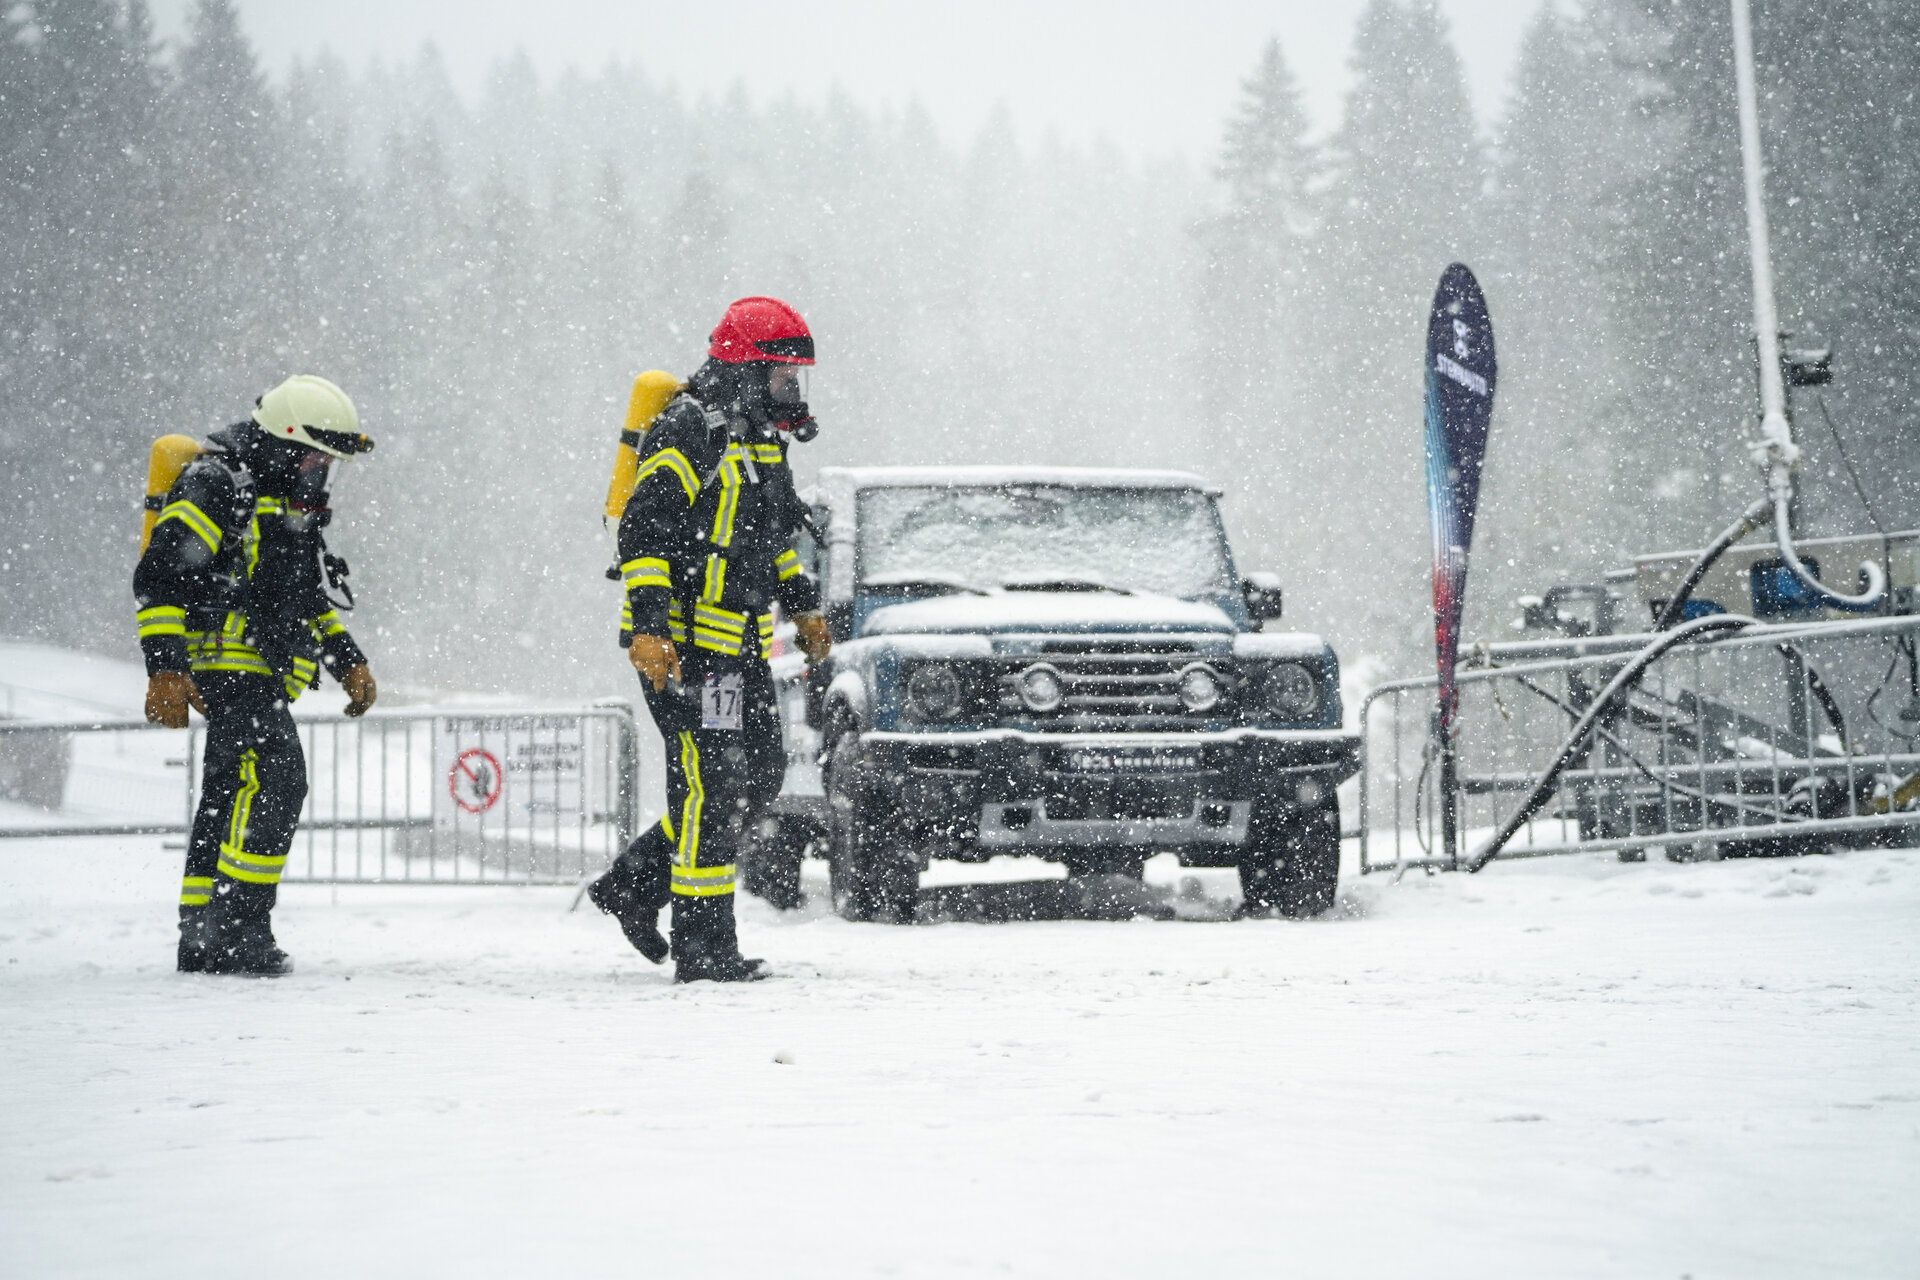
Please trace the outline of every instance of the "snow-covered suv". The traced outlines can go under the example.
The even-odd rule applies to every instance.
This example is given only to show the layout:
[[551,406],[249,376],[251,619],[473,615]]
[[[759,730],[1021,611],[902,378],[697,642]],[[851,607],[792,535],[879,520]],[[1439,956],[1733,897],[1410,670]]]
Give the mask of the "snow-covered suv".
[[[960,467],[823,469],[812,506],[826,545],[814,549],[836,651],[788,701],[791,754],[800,761],[780,806],[790,824],[811,809],[825,834],[836,907],[851,918],[910,920],[920,873],[934,857],[977,863],[1001,854],[1028,854],[1066,864],[1071,873],[1138,873],[1149,855],[1170,850],[1187,866],[1237,866],[1248,906],[1304,916],[1333,903],[1340,859],[1336,786],[1356,771],[1358,736],[1342,731],[1337,657],[1319,636],[1257,630],[1280,614],[1280,588],[1270,574],[1238,577],[1215,503],[1218,491],[1193,474],[1160,471]],[[795,723],[802,701],[809,733]],[[798,845],[785,840],[797,873]]]

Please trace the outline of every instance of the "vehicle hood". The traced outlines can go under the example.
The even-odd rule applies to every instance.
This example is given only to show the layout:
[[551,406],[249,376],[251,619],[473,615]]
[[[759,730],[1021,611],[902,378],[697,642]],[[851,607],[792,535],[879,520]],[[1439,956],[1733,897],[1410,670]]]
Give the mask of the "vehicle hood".
[[1004,592],[984,596],[952,595],[882,607],[869,616],[861,630],[863,636],[926,634],[1044,632],[1118,633],[1133,632],[1210,632],[1230,635],[1239,630],[1226,614],[1215,605],[1162,596],[1053,592]]

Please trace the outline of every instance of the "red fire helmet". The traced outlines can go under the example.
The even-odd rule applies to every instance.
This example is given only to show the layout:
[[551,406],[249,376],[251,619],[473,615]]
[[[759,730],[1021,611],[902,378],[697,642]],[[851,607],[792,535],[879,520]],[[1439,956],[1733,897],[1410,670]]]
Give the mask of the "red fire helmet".
[[769,361],[810,366],[815,363],[813,339],[803,318],[793,307],[776,298],[757,296],[740,299],[731,304],[710,337],[709,357],[734,364],[756,361]]

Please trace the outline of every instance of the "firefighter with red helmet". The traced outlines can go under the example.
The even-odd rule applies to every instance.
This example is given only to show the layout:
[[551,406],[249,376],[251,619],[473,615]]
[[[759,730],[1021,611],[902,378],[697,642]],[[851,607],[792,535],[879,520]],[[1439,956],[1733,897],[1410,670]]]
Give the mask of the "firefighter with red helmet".
[[[806,517],[786,459],[791,440],[811,440],[818,428],[806,405],[806,372],[814,363],[814,341],[800,313],[778,299],[750,296],[732,304],[710,338],[708,358],[636,443],[640,463],[617,529],[620,568],[626,599],[621,636],[666,749],[668,806],[662,820],[632,843],[588,892],[596,906],[616,918],[631,943],[656,964],[673,955],[675,981],[747,981],[766,976],[761,962],[740,955],[733,911],[738,862],[760,813],[780,791],[786,763],[775,690],[766,659],[772,646],[775,604],[795,622],[802,646],[815,663],[826,657],[830,644],[815,582],[803,571],[792,540]],[[659,933],[658,911],[671,902],[671,944]]]

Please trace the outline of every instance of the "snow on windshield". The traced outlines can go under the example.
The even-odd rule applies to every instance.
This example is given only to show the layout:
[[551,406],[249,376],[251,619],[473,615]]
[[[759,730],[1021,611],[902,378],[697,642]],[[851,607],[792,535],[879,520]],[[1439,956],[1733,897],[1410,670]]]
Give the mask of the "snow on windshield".
[[1010,485],[985,488],[925,487],[875,487],[860,493],[860,578],[863,583],[930,581],[988,589],[1010,584],[1100,586],[1193,599],[1218,596],[1230,590],[1230,572],[1217,515],[1208,496],[1188,491]]

